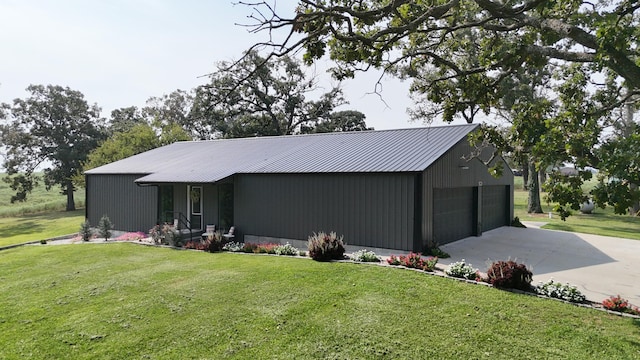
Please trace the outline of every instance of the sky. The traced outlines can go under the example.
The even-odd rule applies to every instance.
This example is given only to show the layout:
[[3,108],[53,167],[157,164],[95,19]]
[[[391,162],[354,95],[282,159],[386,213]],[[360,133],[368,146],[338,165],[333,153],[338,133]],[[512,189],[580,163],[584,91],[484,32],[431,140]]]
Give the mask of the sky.
[[[89,103],[97,103],[102,109],[102,116],[108,118],[112,109],[131,106],[143,107],[148,98],[169,93],[177,89],[188,90],[207,82],[206,74],[214,72],[216,62],[235,60],[254,43],[267,40],[268,33],[253,34],[239,24],[249,24],[248,16],[254,13],[251,7],[234,4],[228,0],[0,0],[0,102],[10,102],[14,99],[27,97],[26,87],[31,84],[60,85],[82,92]],[[391,129],[424,126],[421,122],[410,122],[406,110],[411,105],[408,92],[409,84],[392,78],[383,79],[382,90],[383,103],[378,95],[372,94],[378,74],[370,73],[342,83],[342,87],[349,104],[341,108],[361,111],[365,114],[367,124],[377,129]],[[327,91],[334,82],[322,69],[328,67],[325,62],[309,70],[314,71]],[[276,2],[276,9],[285,13],[294,9],[296,0],[281,0]]]

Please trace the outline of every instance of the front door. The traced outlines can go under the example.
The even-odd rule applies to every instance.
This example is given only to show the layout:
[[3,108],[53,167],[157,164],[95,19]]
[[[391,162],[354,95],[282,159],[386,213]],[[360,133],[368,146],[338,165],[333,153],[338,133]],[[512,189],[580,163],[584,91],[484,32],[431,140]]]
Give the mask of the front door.
[[188,186],[187,189],[188,216],[192,230],[202,230],[202,210],[203,206],[202,202],[203,196],[202,186]]

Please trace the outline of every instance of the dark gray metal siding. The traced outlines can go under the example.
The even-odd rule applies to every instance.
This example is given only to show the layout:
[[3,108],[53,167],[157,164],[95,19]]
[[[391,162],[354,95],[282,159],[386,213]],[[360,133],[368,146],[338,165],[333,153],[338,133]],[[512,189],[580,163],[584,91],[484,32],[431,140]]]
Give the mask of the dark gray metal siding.
[[[509,198],[506,205],[509,219],[513,218],[513,175],[506,164],[504,164],[504,174],[499,178],[492,177],[485,164],[480,159],[464,160],[463,157],[469,157],[472,150],[467,140],[463,139],[425,171],[423,175],[423,213],[422,240],[424,245],[433,240],[443,244],[439,239],[434,239],[434,194],[438,189],[455,188],[472,188],[477,187],[482,183],[483,188],[493,186],[508,186],[507,194]],[[479,215],[482,220],[485,211]],[[497,161],[503,161],[500,157]]]
[[129,174],[125,175],[86,175],[86,196],[87,216],[92,226],[96,226],[103,215],[107,215],[114,225],[114,229],[126,231],[141,231],[146,232],[154,226],[157,218],[158,198],[157,188],[153,186],[141,187],[135,184],[134,180],[145,174]]
[[454,188],[434,189],[433,221],[434,223],[433,238],[436,243],[441,245],[470,236],[474,234],[475,219],[474,212],[474,189],[471,187],[463,187],[459,188]]
[[509,189],[508,186],[483,186],[482,207],[483,215],[482,230],[486,231],[497,228],[502,226],[509,225],[510,221],[508,209],[509,202],[508,193]]
[[243,174],[235,177],[235,206],[234,211],[235,221],[238,231],[243,234],[305,240],[315,231],[333,231],[343,235],[346,242],[351,245],[409,250],[413,250],[414,242],[414,188],[417,174],[407,173],[381,173],[379,174]]
[[218,212],[219,211],[218,204],[218,188],[216,185],[208,184],[203,184],[203,228],[209,224],[216,225],[219,229],[220,227]]

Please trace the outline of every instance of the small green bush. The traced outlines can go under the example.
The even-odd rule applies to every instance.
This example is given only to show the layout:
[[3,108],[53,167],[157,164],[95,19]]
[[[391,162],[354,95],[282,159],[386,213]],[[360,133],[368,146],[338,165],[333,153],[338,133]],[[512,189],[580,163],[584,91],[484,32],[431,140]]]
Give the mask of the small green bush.
[[312,234],[314,235],[308,237],[308,244],[307,244],[309,255],[312,259],[319,261],[340,260],[344,258],[345,249],[343,241],[343,236],[338,237],[334,231],[328,234],[321,232]]
[[82,223],[80,227],[79,234],[83,241],[87,242],[91,240],[93,233],[89,220],[87,219]]
[[543,295],[549,297],[556,298],[571,302],[580,303],[584,302],[586,298],[576,287],[569,284],[562,284],[558,282],[554,282],[552,278],[548,282],[544,283],[540,282],[540,283],[535,289],[538,294]]
[[426,255],[432,256],[440,258],[449,258],[450,256],[448,253],[441,249],[440,248],[437,244],[436,244],[432,246],[428,246],[424,247],[423,252]]
[[487,282],[497,287],[518,289],[525,291],[531,291],[532,272],[524,264],[520,264],[510,260],[508,261],[499,261],[492,263],[487,272]]
[[516,216],[511,222],[511,226],[514,227],[525,228],[527,227],[523,224],[522,223],[520,219]]
[[449,276],[467,279],[471,280],[475,280],[478,276],[478,269],[473,268],[471,264],[466,264],[464,259],[461,261],[452,263],[444,272]]
[[113,225],[108,216],[107,215],[103,215],[99,221],[98,226],[97,224],[98,231],[98,235],[103,238],[104,238],[106,242],[111,236],[112,235],[111,230],[113,230]]
[[368,251],[365,249],[354,252],[351,256],[352,260],[359,262],[380,262],[380,258],[372,251]]

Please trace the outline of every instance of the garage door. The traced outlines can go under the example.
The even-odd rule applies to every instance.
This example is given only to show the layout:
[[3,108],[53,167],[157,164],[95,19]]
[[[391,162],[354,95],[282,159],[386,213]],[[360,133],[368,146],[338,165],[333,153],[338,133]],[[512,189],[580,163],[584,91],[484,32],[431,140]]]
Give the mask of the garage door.
[[482,227],[483,231],[486,231],[497,228],[502,226],[509,225],[508,203],[507,192],[508,187],[504,186],[484,186],[482,192],[483,197],[482,202]]
[[435,242],[441,245],[470,236],[474,235],[474,189],[470,187],[468,188],[434,189],[433,220],[433,232]]

